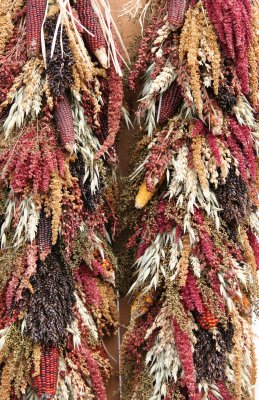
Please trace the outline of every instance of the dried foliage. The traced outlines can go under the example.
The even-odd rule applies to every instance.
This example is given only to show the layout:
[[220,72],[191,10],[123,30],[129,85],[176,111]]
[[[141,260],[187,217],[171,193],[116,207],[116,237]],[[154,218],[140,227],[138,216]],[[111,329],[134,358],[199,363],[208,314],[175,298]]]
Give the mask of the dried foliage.
[[[255,24],[256,12],[249,0],[240,2],[204,1],[183,2],[170,0],[157,9],[158,1],[152,0],[146,7],[151,14],[146,26],[136,63],[131,73],[130,83],[133,90],[139,82],[142,86],[140,105],[136,114],[142,126],[141,138],[134,155],[131,187],[124,190],[123,232],[130,236],[126,246],[131,260],[135,258],[130,293],[133,298],[130,323],[122,345],[123,392],[125,400],[170,400],[174,399],[211,400],[254,399],[253,386],[256,373],[251,322],[253,311],[258,312],[258,235],[259,231],[258,210],[258,125],[253,107],[258,99],[258,83],[254,73],[259,66],[254,57],[257,52],[258,31]],[[134,203],[134,197],[137,210],[129,212]]]
[[[0,21],[2,29],[0,35],[0,235],[1,240],[0,263],[0,399],[58,399],[81,398],[107,400],[105,382],[110,377],[111,368],[102,340],[103,335],[111,335],[117,328],[117,307],[114,287],[117,262],[107,242],[110,227],[115,228],[114,203],[112,185],[113,169],[105,160],[116,162],[116,155],[114,143],[120,124],[122,100],[122,80],[118,62],[104,57],[100,48],[93,49],[96,38],[87,40],[85,28],[81,24],[74,7],[81,3],[46,0],[3,0],[0,6]],[[97,16],[88,0],[85,4],[91,15],[90,28],[101,37],[107,37],[107,27],[104,35],[104,25],[97,22],[110,16],[108,8]],[[98,157],[94,156],[105,141],[105,148]],[[115,45],[110,32],[107,48]],[[111,73],[106,71],[109,62]],[[96,56],[101,61],[99,66],[96,61]],[[106,127],[109,120],[109,133]]]

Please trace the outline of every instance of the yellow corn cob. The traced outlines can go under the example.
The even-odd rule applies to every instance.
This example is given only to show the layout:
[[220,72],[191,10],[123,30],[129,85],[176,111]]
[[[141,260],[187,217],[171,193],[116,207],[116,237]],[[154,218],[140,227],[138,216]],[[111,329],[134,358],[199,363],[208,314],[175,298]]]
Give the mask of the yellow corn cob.
[[135,206],[137,209],[141,209],[145,207],[147,203],[151,200],[156,192],[156,190],[152,192],[148,191],[147,188],[145,180],[141,185],[139,189],[138,193],[135,200]]
[[153,192],[149,191],[148,192],[147,186],[145,181],[142,183],[140,187],[137,195],[135,201],[135,206],[137,209],[141,209],[145,207],[147,204],[153,197],[154,196],[161,185],[163,183],[165,176],[163,176],[157,184]]

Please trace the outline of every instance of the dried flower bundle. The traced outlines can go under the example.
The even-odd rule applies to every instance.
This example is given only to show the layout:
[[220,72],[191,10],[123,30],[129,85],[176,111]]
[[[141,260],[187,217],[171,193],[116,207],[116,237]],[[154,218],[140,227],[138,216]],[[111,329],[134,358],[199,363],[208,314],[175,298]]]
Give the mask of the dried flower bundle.
[[2,186],[6,180],[12,191],[16,194],[23,193],[31,187],[34,193],[45,192],[49,189],[52,174],[57,171],[61,177],[64,177],[65,163],[65,155],[63,154],[57,139],[55,129],[52,123],[46,120],[40,120],[37,127],[34,123],[25,126],[19,137],[14,137],[7,149],[3,142],[3,148],[1,152],[1,180]]
[[10,39],[5,48],[5,51],[0,60],[0,98],[1,103],[5,101],[8,91],[12,85],[15,78],[21,71],[21,69],[25,63],[27,58],[26,53],[26,34],[25,27],[24,23],[18,23],[18,25],[14,27],[13,35]]
[[210,19],[215,27],[218,37],[223,48],[226,53],[227,57],[231,58],[235,63],[237,68],[237,74],[239,78],[243,92],[248,94],[249,90],[248,65],[248,52],[251,45],[252,31],[252,23],[251,19],[252,9],[252,5],[250,1],[237,1],[234,8],[232,2],[230,1],[223,4],[221,1],[209,1],[205,0],[204,3]]
[[[117,328],[116,296],[114,291],[116,260],[107,242],[109,226],[115,225],[110,208],[113,203],[111,186],[113,172],[106,160],[116,160],[114,142],[120,123],[122,99],[121,72],[107,57],[105,67],[96,59],[91,47],[102,33],[101,15],[96,15],[90,1],[85,2],[91,10],[91,28],[98,37],[84,42],[86,29],[85,20],[80,21],[75,8],[80,3],[48,0],[37,1],[5,0],[0,4],[0,22],[4,29],[0,35],[0,170],[0,234],[1,238],[0,269],[0,397],[6,400],[17,399],[107,399],[105,383],[112,372],[102,341],[102,336],[112,334]],[[110,143],[96,156],[106,138]],[[99,122],[109,120],[109,131]]]
[[135,271],[130,292],[133,297],[130,323],[122,346],[122,367],[124,398],[130,400],[140,398],[144,400],[180,399],[203,400],[240,399],[254,400],[255,364],[253,337],[251,325],[252,311],[257,313],[258,285],[258,140],[258,126],[255,107],[258,100],[258,84],[255,72],[259,68],[254,56],[258,51],[258,31],[255,26],[256,10],[251,1],[176,1],[160,2],[151,0],[144,10],[150,18],[143,36],[138,57],[130,78],[131,87],[135,88],[137,78],[143,78],[140,105],[136,116],[147,130],[138,147],[140,163],[135,153],[135,170],[131,176],[136,208],[143,210],[134,213],[134,222],[125,218],[133,232],[126,247],[136,254]]
[[0,36],[0,56],[2,57],[4,51],[7,44],[13,33],[16,18],[23,6],[24,6],[25,0],[19,0],[15,1],[9,0],[4,0],[1,2],[0,11],[0,22],[3,29],[2,30]]

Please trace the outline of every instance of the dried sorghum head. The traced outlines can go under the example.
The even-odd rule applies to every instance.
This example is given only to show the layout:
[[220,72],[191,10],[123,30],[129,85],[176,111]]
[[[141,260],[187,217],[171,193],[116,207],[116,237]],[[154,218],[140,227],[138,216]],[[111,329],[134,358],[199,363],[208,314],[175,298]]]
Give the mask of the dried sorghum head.
[[73,306],[75,302],[73,281],[68,267],[57,244],[52,250],[52,254],[48,255],[45,261],[38,261],[38,266],[36,275],[31,280],[31,282],[34,292],[31,296],[29,304],[27,317],[26,332],[35,343],[40,343],[46,346],[56,346],[65,338],[67,325],[73,320]]
[[225,377],[225,365],[227,352],[231,350],[233,345],[232,342],[233,332],[233,328],[231,324],[226,329],[219,327],[218,331],[215,338],[212,333],[205,330],[198,330],[195,334],[197,341],[195,345],[194,360],[197,376],[197,380],[200,381],[204,379],[208,382],[224,381]]
[[[70,88],[73,83],[72,68],[73,63],[74,65],[73,55],[69,45],[69,41],[68,37],[64,28],[63,27],[61,36],[61,29],[59,28],[55,45],[55,51],[51,59],[51,51],[55,29],[56,29],[57,18],[55,15],[47,19],[44,25],[45,34],[45,38],[47,57],[47,71],[49,82],[50,88],[56,98],[64,95],[66,89]],[[63,52],[61,46],[61,39],[62,42]]]
[[218,104],[224,112],[228,113],[226,114],[231,114],[233,107],[236,105],[237,101],[236,97],[231,94],[227,88],[228,87],[222,86],[220,86],[218,91],[218,95],[215,97]]
[[237,175],[234,168],[230,170],[225,184],[220,185],[216,190],[216,194],[219,204],[222,209],[221,214],[223,218],[227,223],[232,224],[237,224],[244,219],[247,213],[249,204],[249,200],[247,191],[247,187],[245,183],[241,177]]

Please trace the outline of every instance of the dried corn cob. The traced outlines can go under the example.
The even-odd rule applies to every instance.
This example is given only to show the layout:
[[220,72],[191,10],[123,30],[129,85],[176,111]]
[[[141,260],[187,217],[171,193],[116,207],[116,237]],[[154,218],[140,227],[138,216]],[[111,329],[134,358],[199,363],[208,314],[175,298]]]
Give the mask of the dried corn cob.
[[172,117],[177,111],[183,99],[181,95],[181,88],[175,81],[170,87],[163,95],[159,112],[159,123],[162,124],[168,121],[168,119]]
[[90,0],[78,0],[76,4],[76,9],[80,20],[83,26],[95,36],[92,36],[84,31],[83,35],[84,39],[89,51],[91,51],[96,57],[100,63],[104,68],[108,68],[108,59],[106,49],[106,43],[97,17],[94,11]]
[[52,244],[52,225],[51,218],[46,216],[44,211],[42,211],[41,214],[39,223],[38,236],[38,244],[40,256],[40,261],[44,261],[47,255],[51,252]]
[[47,3],[47,0],[27,0],[26,28],[27,42],[27,51],[28,57],[36,56],[39,54],[41,45],[41,29],[44,18],[45,11]]
[[54,398],[56,391],[58,376],[59,353],[58,348],[52,347],[50,348],[45,348],[42,353],[41,360],[41,366],[40,375],[33,378],[33,387],[39,398],[50,399]]
[[43,394],[45,394],[47,398],[51,398],[55,396],[58,378],[58,367],[59,353],[57,348],[52,347],[44,350],[42,368],[46,367],[45,368],[46,384],[42,386],[42,390]]
[[42,394],[42,384],[41,375],[39,375],[33,378],[33,383],[32,385],[34,390],[39,398],[41,398]]
[[73,120],[71,107],[68,99],[65,94],[61,99],[58,100],[55,106],[55,110],[54,114],[56,123],[59,133],[62,144],[68,152],[72,152],[75,139],[75,134],[73,124]]
[[206,308],[205,308],[204,312],[201,317],[199,322],[201,327],[205,330],[210,330],[214,328],[218,325],[218,322],[214,315]]
[[179,28],[183,25],[185,17],[185,14],[187,10],[189,1],[187,0],[168,0],[167,2],[168,16],[168,20],[170,25],[175,28],[175,30]]
[[163,182],[165,178],[164,174],[163,176],[157,184],[154,191],[150,192],[147,188],[146,181],[143,182],[140,187],[137,195],[135,201],[135,206],[137,209],[141,209],[145,207],[147,204],[153,197],[156,193],[159,188]]
[[152,192],[148,191],[147,186],[145,180],[141,185],[139,189],[138,193],[135,200],[135,206],[137,209],[141,209],[144,208],[147,203],[152,199],[156,192],[157,191]]

